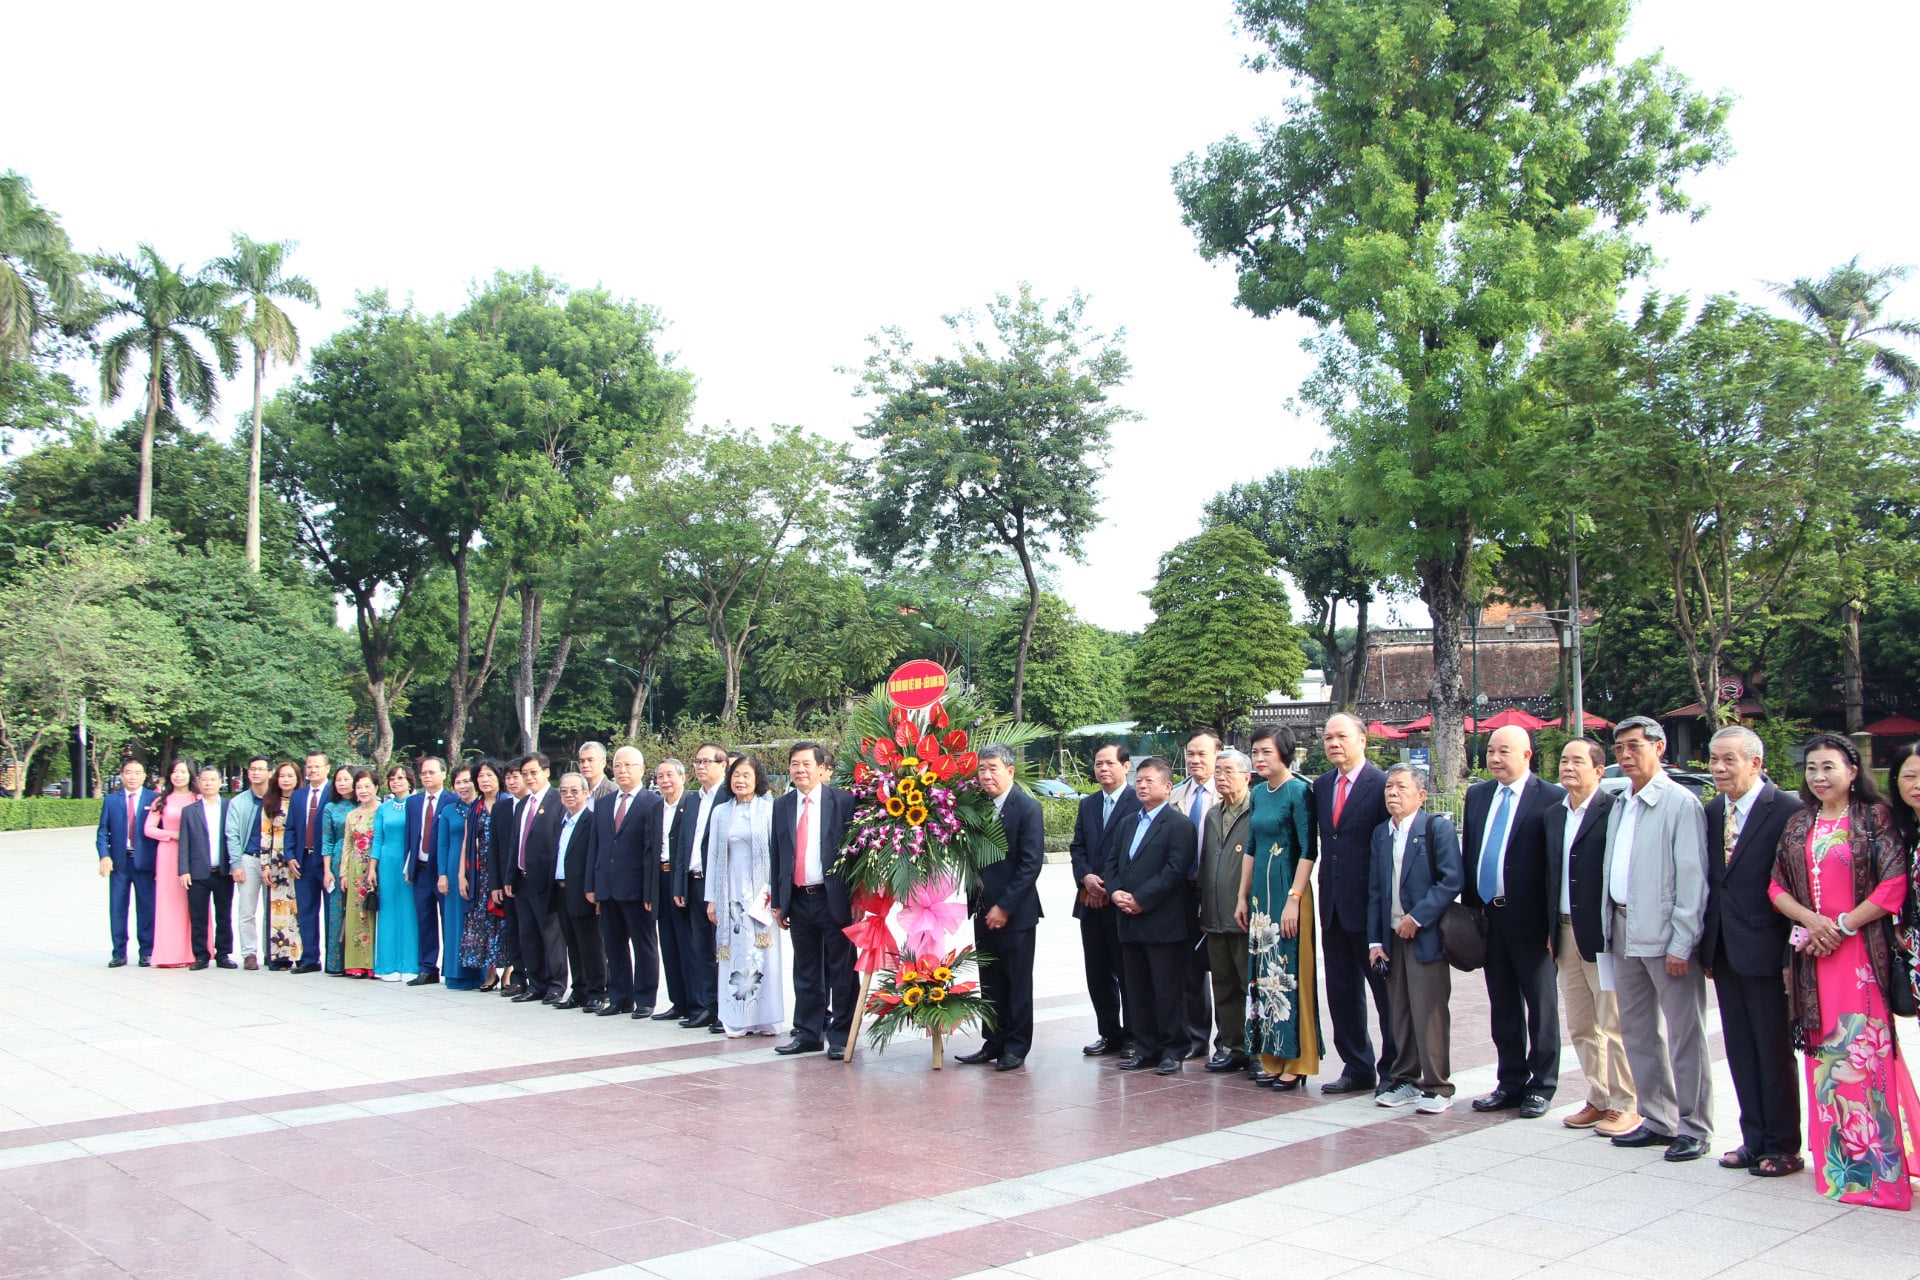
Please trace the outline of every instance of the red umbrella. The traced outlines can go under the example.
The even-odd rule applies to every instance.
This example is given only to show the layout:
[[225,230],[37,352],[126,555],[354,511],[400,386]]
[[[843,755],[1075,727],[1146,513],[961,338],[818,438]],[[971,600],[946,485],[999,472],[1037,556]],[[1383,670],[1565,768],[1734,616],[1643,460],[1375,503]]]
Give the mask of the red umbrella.
[[1387,725],[1380,721],[1376,720],[1367,724],[1367,736],[1389,739],[1404,739],[1411,735],[1407,732]]
[[1546,722],[1521,709],[1509,708],[1489,717],[1481,723],[1480,730],[1491,731],[1506,727],[1519,727],[1529,732],[1537,730],[1546,726]]
[[[1614,724],[1605,718],[1590,712],[1584,712],[1584,727],[1588,729],[1612,729]],[[1566,717],[1560,716],[1544,722],[1543,727],[1552,728],[1562,728],[1566,723]]]
[[1865,726],[1865,731],[1874,737],[1909,737],[1920,736],[1920,722],[1900,714],[1894,714]]
[[[1402,726],[1403,735],[1430,731],[1433,723],[1433,717],[1429,714]],[[1470,733],[1476,731],[1474,718],[1466,716],[1464,726],[1466,731]]]

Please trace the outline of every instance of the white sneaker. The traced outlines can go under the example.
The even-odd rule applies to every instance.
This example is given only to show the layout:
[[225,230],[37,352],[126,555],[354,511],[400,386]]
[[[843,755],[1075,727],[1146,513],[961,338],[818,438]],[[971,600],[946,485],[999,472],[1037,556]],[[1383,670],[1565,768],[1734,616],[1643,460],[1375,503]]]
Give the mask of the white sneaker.
[[1375,1101],[1378,1106],[1392,1108],[1403,1107],[1421,1097],[1420,1091],[1410,1083],[1401,1083],[1377,1095]]
[[1431,1115],[1443,1113],[1450,1109],[1452,1102],[1452,1097],[1435,1094],[1423,1094],[1415,1108],[1418,1113]]

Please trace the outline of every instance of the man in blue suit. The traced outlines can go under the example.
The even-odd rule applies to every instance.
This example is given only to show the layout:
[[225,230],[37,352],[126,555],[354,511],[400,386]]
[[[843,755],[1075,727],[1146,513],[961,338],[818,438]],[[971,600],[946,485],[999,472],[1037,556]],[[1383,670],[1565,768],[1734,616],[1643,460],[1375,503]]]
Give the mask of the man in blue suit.
[[140,760],[128,759],[119,771],[123,788],[104,797],[95,839],[101,877],[109,879],[109,905],[113,947],[108,967],[123,967],[127,962],[129,896],[134,902],[139,966],[149,968],[154,928],[154,880],[158,843],[145,834],[145,814],[157,795],[144,787],[146,772]]
[[1033,975],[1037,922],[1043,913],[1036,883],[1044,862],[1044,815],[1039,802],[1016,785],[1016,758],[1005,745],[990,744],[979,749],[977,775],[982,790],[993,801],[1007,841],[1006,857],[982,869],[973,905],[976,946],[984,959],[980,972],[981,992],[995,1008],[996,1020],[979,1051],[955,1057],[957,1062],[977,1064],[993,1061],[1000,1072],[1020,1069],[1031,1047],[1033,1028]]
[[1127,783],[1128,748],[1122,743],[1108,743],[1096,749],[1092,769],[1101,790],[1080,800],[1069,851],[1077,891],[1074,914],[1080,923],[1087,988],[1096,1016],[1097,1038],[1081,1050],[1089,1057],[1122,1053],[1129,1041],[1124,1010],[1124,963],[1118,930],[1119,910],[1110,903],[1104,876],[1114,836],[1122,820],[1139,811],[1139,800]]
[[[1367,909],[1373,832],[1388,819],[1384,799],[1385,775],[1365,758],[1366,726],[1353,715],[1338,712],[1329,718],[1323,733],[1324,750],[1332,767],[1313,780],[1314,835],[1317,839],[1324,977],[1335,1050],[1343,1063],[1341,1077],[1321,1088],[1326,1095],[1374,1090],[1397,1056],[1385,980],[1369,966],[1367,940]],[[1376,1063],[1369,1034],[1366,999],[1370,988],[1381,1026],[1381,1051]]]
[[306,785],[295,790],[289,800],[285,836],[286,857],[299,869],[295,886],[297,915],[301,942],[300,962],[290,970],[295,973],[321,972],[320,919],[325,896],[324,852],[320,832],[321,818],[331,790],[329,763],[326,753],[309,753],[305,763]]
[[1188,1046],[1184,996],[1189,968],[1189,919],[1194,913],[1188,871],[1196,838],[1191,820],[1170,802],[1173,769],[1164,759],[1150,756],[1139,763],[1134,784],[1140,809],[1118,822],[1103,876],[1113,907],[1121,913],[1117,924],[1126,968],[1126,994],[1132,1049],[1116,1066],[1123,1071],[1153,1070],[1157,1076],[1181,1074]]
[[1458,838],[1448,817],[1424,813],[1425,786],[1411,764],[1395,764],[1385,775],[1383,798],[1390,819],[1376,828],[1371,837],[1368,912],[1369,960],[1374,969],[1385,968],[1397,1056],[1382,1076],[1383,1089],[1376,1097],[1377,1105],[1395,1108],[1417,1100],[1420,1113],[1437,1114],[1449,1109],[1455,1088],[1450,1081],[1450,969],[1443,953],[1439,926],[1442,915],[1461,891],[1465,877]]
[[441,943],[440,905],[443,899],[438,889],[437,858],[434,842],[438,813],[451,799],[444,789],[446,766],[438,757],[426,757],[419,766],[420,790],[405,801],[405,836],[410,853],[404,865],[411,892],[397,897],[392,909],[402,908],[402,899],[409,898],[416,915],[421,969],[407,986],[438,984]]

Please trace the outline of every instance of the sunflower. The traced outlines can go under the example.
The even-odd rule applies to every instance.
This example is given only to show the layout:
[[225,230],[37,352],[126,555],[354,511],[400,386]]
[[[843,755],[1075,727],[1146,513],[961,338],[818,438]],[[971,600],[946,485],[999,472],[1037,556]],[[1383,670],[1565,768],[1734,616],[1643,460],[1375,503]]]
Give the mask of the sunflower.
[[905,802],[896,794],[888,798],[886,802],[886,811],[890,817],[899,818],[906,812]]
[[947,988],[942,985],[932,985],[927,990],[927,999],[934,1003],[943,1002],[948,993]]
[[925,993],[921,987],[913,986],[906,989],[901,996],[902,1003],[910,1009],[920,1004]]
[[906,809],[905,818],[910,827],[918,827],[926,821],[929,812],[924,805],[916,804]]
[[938,774],[931,768],[925,768],[918,776],[917,781],[921,787],[930,788],[938,781]]
[[935,968],[932,972],[932,976],[935,981],[943,984],[947,983],[951,980],[952,974],[950,967],[942,965]]

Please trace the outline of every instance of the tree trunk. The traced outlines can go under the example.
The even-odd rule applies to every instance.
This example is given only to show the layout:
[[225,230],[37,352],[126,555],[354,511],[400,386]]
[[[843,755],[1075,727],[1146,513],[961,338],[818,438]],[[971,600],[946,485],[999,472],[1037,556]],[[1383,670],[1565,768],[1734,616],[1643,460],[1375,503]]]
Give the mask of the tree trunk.
[[1012,544],[1021,564],[1029,592],[1028,606],[1023,621],[1017,649],[1011,709],[1012,719],[1017,722],[1023,719],[1024,687],[1028,657],[1040,601],[1040,589],[1027,546],[1024,538],[1015,538]]
[[383,677],[377,680],[370,678],[365,683],[374,714],[375,726],[375,738],[370,757],[376,777],[383,774],[394,750],[394,734],[391,717],[391,707],[387,680]]
[[642,675],[634,680],[634,691],[630,706],[627,733],[627,739],[629,743],[638,741],[647,703],[650,693],[653,661],[650,656],[640,667]]
[[253,388],[253,407],[250,444],[248,504],[245,549],[250,569],[257,574],[261,566],[260,535],[261,500],[260,486],[262,441],[262,422],[263,351],[255,345]]
[[721,720],[724,725],[733,725],[739,709],[740,697],[741,655],[731,642],[721,647],[725,665],[725,689]]
[[1857,601],[1849,599],[1842,607],[1843,641],[1843,671],[1846,731],[1850,735],[1864,732],[1864,694],[1860,647],[1860,611]]
[[456,581],[457,617],[456,660],[449,679],[450,705],[446,744],[447,759],[460,760],[472,703],[477,699],[491,675],[500,622],[511,586],[511,579],[504,576],[495,604],[477,672],[472,671],[471,611],[468,548],[464,544],[452,558]]
[[1432,737],[1433,788],[1437,795],[1457,792],[1467,774],[1464,724],[1465,700],[1462,664],[1463,628],[1467,612],[1466,590],[1470,530],[1460,530],[1458,548],[1451,556],[1423,558],[1416,563],[1422,594],[1431,616],[1434,671],[1430,692],[1430,711],[1433,716]]
[[145,522],[152,518],[153,452],[161,383],[161,344],[157,335],[150,343],[148,401],[141,442],[139,480],[136,513],[136,521]]
[[544,595],[527,582],[520,587],[521,615],[519,635],[519,658],[514,677],[514,713],[521,723],[522,751],[528,754],[538,750],[538,730],[539,708],[529,706],[533,698],[534,670],[539,645]]

